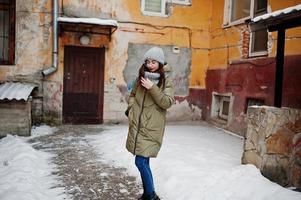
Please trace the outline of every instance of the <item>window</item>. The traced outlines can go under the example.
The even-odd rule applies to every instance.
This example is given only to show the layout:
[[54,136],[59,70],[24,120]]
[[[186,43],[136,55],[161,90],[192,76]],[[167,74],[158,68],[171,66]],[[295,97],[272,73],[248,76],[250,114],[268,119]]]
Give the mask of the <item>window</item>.
[[226,26],[238,24],[243,23],[248,19],[254,18],[256,16],[266,13],[267,7],[267,0],[225,0],[224,9],[224,26]]
[[[224,24],[223,22],[224,27],[238,24],[245,23],[247,19],[251,19],[255,17],[267,13],[267,0],[225,0],[224,19]],[[267,55],[268,41],[268,35],[267,30],[259,30],[250,34],[249,51],[249,56],[258,56]]]
[[231,118],[233,106],[234,96],[233,98],[232,94],[222,94],[214,92],[212,93],[212,97],[211,116],[214,119],[216,119],[223,123],[228,123]]
[[262,99],[251,98],[247,98],[246,100],[245,113],[246,113],[249,106],[251,106],[255,105],[260,106],[264,105],[264,100]]
[[5,65],[7,65],[14,64],[15,48],[15,0],[0,0],[0,64]]
[[254,5],[254,17],[264,14],[267,12],[267,0],[255,0]]
[[144,15],[157,16],[167,16],[166,13],[166,0],[142,0],[141,8],[142,12]]
[[224,9],[224,19],[223,26],[228,26],[246,22],[245,21],[245,20],[250,18],[251,10],[251,5],[253,0],[225,0]]
[[[256,56],[267,55],[268,43],[268,33],[266,29],[262,29],[264,30],[258,30],[256,31],[251,33],[250,40],[249,55],[252,56]],[[254,3],[254,11],[253,16],[255,17],[266,13],[267,11],[267,0],[255,0]]]
[[250,50],[249,54],[250,56],[254,56],[267,55],[267,51],[268,37],[268,33],[266,29],[262,29],[264,30],[259,30],[251,33],[250,41],[250,45],[249,50]]
[[222,96],[220,100],[219,111],[219,112],[218,116],[223,119],[227,120],[228,118],[229,113],[230,101],[230,97]]
[[251,0],[232,0],[231,3],[231,16],[230,20],[231,22],[236,21],[242,19],[248,18],[250,16],[250,12]]

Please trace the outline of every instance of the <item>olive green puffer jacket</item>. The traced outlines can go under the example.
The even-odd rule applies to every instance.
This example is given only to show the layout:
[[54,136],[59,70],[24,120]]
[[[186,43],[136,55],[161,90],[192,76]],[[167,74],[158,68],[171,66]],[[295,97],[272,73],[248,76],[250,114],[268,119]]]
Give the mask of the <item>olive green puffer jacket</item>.
[[131,92],[129,99],[128,113],[129,127],[128,135],[126,143],[126,147],[128,151],[135,155],[138,155],[146,157],[156,157],[161,147],[165,127],[166,111],[169,107],[171,107],[174,101],[174,92],[170,75],[172,69],[167,65],[165,65],[164,68],[166,80],[165,81],[165,88],[159,87],[155,84],[148,90],[142,86],[136,81],[136,82]]

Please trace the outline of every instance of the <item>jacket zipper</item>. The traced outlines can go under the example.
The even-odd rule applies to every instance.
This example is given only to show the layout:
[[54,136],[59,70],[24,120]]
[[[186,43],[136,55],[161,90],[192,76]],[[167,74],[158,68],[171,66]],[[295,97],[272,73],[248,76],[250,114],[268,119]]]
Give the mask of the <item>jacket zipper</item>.
[[141,117],[144,107],[144,103],[146,95],[147,90],[145,88],[144,95],[142,103],[142,107],[139,115],[138,125],[137,132],[135,139],[134,151],[134,155],[136,155],[136,145],[138,136],[140,129]]

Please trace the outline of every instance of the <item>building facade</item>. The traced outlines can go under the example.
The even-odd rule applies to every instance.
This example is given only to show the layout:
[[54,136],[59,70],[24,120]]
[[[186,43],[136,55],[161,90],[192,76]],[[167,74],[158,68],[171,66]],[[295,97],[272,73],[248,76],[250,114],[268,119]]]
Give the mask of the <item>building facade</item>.
[[[283,2],[275,0],[248,0],[243,1],[227,0],[214,0],[212,3],[212,18],[210,36],[210,47],[209,66],[206,72],[205,91],[206,89],[206,107],[203,109],[205,118],[236,133],[243,135],[246,133],[246,121],[247,107],[251,105],[263,105],[274,106],[275,73],[277,46],[277,41],[278,37],[277,32],[269,32],[265,29],[261,29],[255,32],[251,32],[249,25],[255,17],[294,6],[299,5],[301,1],[287,1]],[[283,71],[282,105],[280,106],[301,109],[301,96],[300,91],[301,83],[299,78],[301,74],[299,65],[301,61],[300,55],[301,51],[300,41],[300,27],[287,29],[285,37],[285,52]]]
[[[168,120],[172,121],[205,119],[241,135],[245,134],[246,122],[246,111],[248,105],[258,104],[273,105],[274,74],[277,34],[261,30],[255,33],[251,33],[248,25],[250,20],[258,15],[296,5],[301,3],[293,0],[283,1],[272,0],[266,1],[246,0],[242,1],[228,0],[116,0],[109,1],[99,0],[84,1],[74,0],[44,0],[40,1],[22,0],[1,0],[0,5],[1,11],[0,28],[0,82],[14,81],[35,83],[38,89],[33,93],[33,122],[70,123],[117,123],[125,121],[124,111],[127,106],[127,98],[142,62],[143,55],[147,49],[153,46],[159,46],[164,50],[166,61],[173,67],[173,81],[175,89],[176,103],[168,112]],[[286,58],[285,62],[283,106],[301,108],[300,81],[296,77],[300,76],[300,59],[301,47],[300,28],[294,28],[287,31],[285,48]]]

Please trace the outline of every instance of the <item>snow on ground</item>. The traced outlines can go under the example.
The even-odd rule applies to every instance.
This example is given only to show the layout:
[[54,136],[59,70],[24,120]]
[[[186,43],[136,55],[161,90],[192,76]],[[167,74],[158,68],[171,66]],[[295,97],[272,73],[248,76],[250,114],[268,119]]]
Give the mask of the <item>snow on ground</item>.
[[[288,200],[301,199],[301,194],[282,187],[270,181],[261,175],[259,170],[254,165],[241,165],[241,157],[243,149],[243,139],[220,130],[204,125],[206,126],[167,126],[162,148],[157,158],[150,161],[154,176],[156,192],[166,200],[267,200],[271,199],[276,200]],[[88,137],[91,143],[98,151],[102,155],[102,159],[115,166],[127,168],[130,174],[136,176],[140,182],[140,175],[134,164],[134,157],[125,149],[125,145],[127,133],[127,126],[109,126],[105,131],[98,135]]]
[[[173,126],[167,126],[162,148],[157,158],[151,160],[157,193],[166,200],[270,200],[288,200],[301,199],[301,194],[282,187],[270,181],[262,176],[257,168],[252,165],[240,165],[243,143],[243,139],[207,125],[197,126]],[[56,200],[67,199],[63,189],[55,186],[61,185],[56,176],[51,174],[54,170],[54,165],[50,163],[51,154],[33,149],[30,143],[26,142],[29,138],[8,135],[8,136],[0,140],[0,200]],[[102,161],[115,166],[128,168],[129,174],[136,176],[140,183],[140,176],[134,164],[134,157],[125,148],[127,132],[127,126],[106,126],[105,131],[95,135],[86,136],[89,141],[101,156]],[[57,129],[46,126],[32,128],[32,137],[53,133]]]
[[[54,175],[50,175],[54,168],[54,166],[50,164],[51,154],[33,149],[31,145],[25,141],[29,139],[29,138],[8,135],[8,136],[0,140],[0,200],[59,200],[67,197],[63,194],[63,188],[54,188],[58,183]],[[33,137],[40,135],[51,134],[55,129],[51,128],[48,126],[42,126],[32,128],[33,133]]]
[[42,125],[40,126],[33,126],[31,130],[31,137],[29,138],[32,138],[40,136],[48,135],[53,133],[58,130],[56,127],[50,127],[47,125]]

